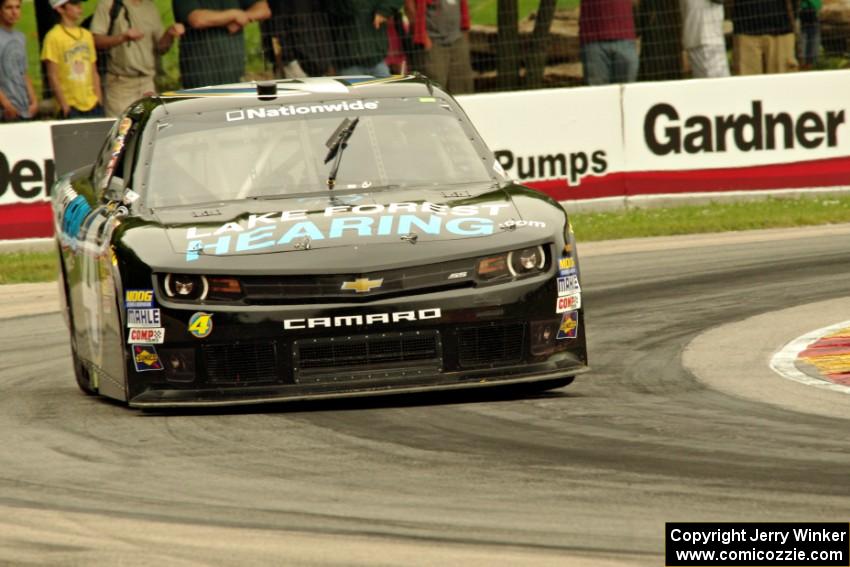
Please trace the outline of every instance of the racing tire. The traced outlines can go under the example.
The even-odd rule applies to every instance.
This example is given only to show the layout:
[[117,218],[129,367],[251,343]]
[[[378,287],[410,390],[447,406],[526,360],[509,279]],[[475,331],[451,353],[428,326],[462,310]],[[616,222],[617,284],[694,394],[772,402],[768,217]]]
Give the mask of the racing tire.
[[67,284],[67,278],[64,264],[62,257],[61,248],[58,252],[59,258],[60,280],[61,290],[64,294],[64,300],[65,316],[71,337],[71,344],[72,364],[77,385],[82,392],[89,396],[94,396],[98,394],[97,390],[91,384],[91,375],[82,362],[77,354],[74,335],[75,328],[72,313],[70,308],[71,304]]
[[78,386],[82,392],[89,396],[95,396],[98,392],[91,384],[91,375],[77,355],[75,347],[72,344],[72,360],[75,377]]
[[91,379],[90,372],[85,367],[75,353],[72,352],[73,365],[76,381],[79,388],[82,392],[89,396],[95,396],[98,392],[91,384]]

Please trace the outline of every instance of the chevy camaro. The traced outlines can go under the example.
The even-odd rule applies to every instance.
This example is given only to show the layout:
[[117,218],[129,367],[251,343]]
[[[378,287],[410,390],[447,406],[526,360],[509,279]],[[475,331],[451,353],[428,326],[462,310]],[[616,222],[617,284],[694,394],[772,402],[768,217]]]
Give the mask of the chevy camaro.
[[110,397],[140,408],[226,405],[512,385],[541,390],[563,386],[588,369],[577,251],[567,215],[557,201],[509,180],[456,101],[436,85],[417,75],[378,80],[365,77],[322,78],[220,86],[173,92],[141,99],[115,121],[94,162],[59,178],[52,191],[55,226],[60,253],[60,284],[77,381],[83,392]]

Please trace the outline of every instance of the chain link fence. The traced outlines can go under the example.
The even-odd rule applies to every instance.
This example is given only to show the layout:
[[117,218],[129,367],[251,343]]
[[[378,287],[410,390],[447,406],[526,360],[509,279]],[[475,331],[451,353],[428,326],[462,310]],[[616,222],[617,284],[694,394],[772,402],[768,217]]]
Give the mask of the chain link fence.
[[[850,67],[850,0],[725,0],[583,0],[573,9],[556,9],[556,1],[541,0],[539,10],[520,20],[515,13],[498,13],[499,25],[484,25],[473,21],[456,42],[469,58],[450,73],[467,73],[470,81],[445,85],[455,93],[578,86],[611,82],[669,80],[717,76],[768,72],[783,72],[801,69],[837,69]],[[281,11],[272,3],[272,18],[244,27],[244,80],[258,80],[339,74],[350,67],[352,54],[376,49],[374,37],[340,32],[338,15],[324,9]],[[379,26],[385,52],[376,60],[385,63],[390,73],[420,72],[431,75],[435,49],[425,49],[417,39],[415,26],[402,10]],[[179,54],[182,38],[158,60],[157,89],[167,91],[183,87]],[[216,67],[220,63],[215,54],[182,63]],[[456,50],[449,57],[451,67],[458,57]]]

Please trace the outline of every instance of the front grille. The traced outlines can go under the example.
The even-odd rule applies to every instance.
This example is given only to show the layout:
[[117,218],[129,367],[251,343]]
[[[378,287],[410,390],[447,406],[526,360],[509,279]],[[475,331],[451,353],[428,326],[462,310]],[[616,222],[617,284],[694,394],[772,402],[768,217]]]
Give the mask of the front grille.
[[268,343],[241,343],[222,345],[203,345],[202,350],[208,383],[241,385],[245,384],[278,381],[276,345],[270,341]]
[[312,382],[325,380],[318,377],[323,374],[327,380],[334,381],[347,379],[368,378],[379,375],[387,377],[392,370],[394,374],[409,370],[414,372],[425,367],[439,371],[442,366],[441,342],[439,331],[415,331],[402,333],[389,333],[297,341],[293,342],[293,366],[296,381],[302,381],[309,377]]
[[[240,281],[244,295],[244,301],[249,304],[300,304],[369,301],[377,299],[432,292],[474,285],[475,263],[472,259],[360,274],[338,274],[291,276],[240,276]],[[359,292],[352,289],[342,289],[347,281],[349,286],[358,280],[371,282],[368,291]]]
[[524,351],[526,328],[525,323],[514,323],[512,324],[497,324],[462,328],[458,330],[458,363],[462,367],[500,366],[520,362]]

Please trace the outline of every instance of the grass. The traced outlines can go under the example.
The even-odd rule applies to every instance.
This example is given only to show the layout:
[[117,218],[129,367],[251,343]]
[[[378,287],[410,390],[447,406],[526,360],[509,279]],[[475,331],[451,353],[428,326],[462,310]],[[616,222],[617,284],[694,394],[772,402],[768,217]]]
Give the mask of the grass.
[[[755,202],[719,203],[704,205],[689,205],[672,208],[634,209],[614,212],[572,214],[571,220],[578,242],[643,237],[804,226],[850,222],[850,196],[831,196],[826,197],[791,199],[772,198]],[[53,281],[57,276],[57,260],[55,252],[43,253],[14,253],[0,254],[0,284]]]
[[570,215],[578,242],[639,237],[662,236],[818,225],[850,222],[850,195],[809,198],[771,198],[755,202],[719,203],[704,205],[691,205],[669,208],[637,209],[605,213],[590,213]]
[[56,279],[58,271],[57,255],[55,251],[48,252],[6,253],[0,254],[0,284],[26,283],[52,281]]

